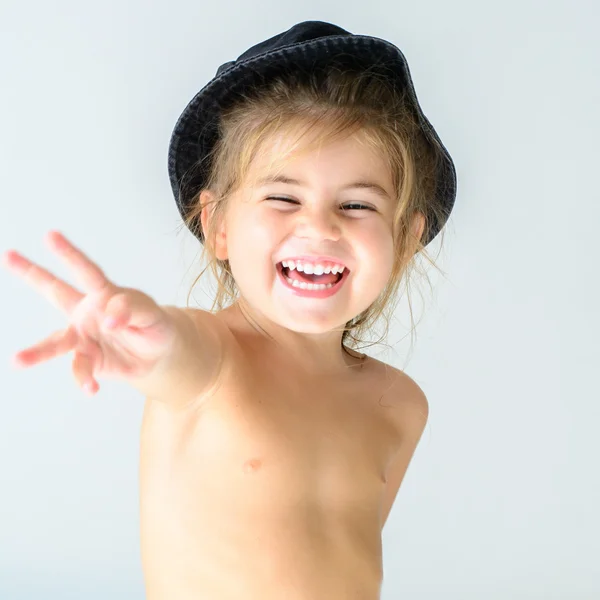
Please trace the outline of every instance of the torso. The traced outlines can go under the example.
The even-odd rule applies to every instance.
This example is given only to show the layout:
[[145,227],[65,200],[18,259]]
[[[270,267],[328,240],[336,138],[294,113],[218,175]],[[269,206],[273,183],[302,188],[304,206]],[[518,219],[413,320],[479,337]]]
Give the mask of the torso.
[[227,358],[217,384],[195,409],[176,412],[155,401],[146,401],[142,428],[140,478],[142,559],[148,600],[240,600],[335,600],[378,600],[382,580],[381,503],[387,463],[398,447],[399,431],[382,405],[392,368],[372,358],[356,362],[344,380],[302,379],[275,354],[265,355],[228,328]]

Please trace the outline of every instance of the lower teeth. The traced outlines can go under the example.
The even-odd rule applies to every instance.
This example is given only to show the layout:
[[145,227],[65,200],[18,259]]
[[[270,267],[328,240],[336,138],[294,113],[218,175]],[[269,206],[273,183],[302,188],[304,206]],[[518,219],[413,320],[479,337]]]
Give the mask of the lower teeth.
[[337,282],[326,284],[315,284],[297,281],[290,278],[284,275],[287,282],[294,287],[302,289],[315,290],[322,290],[330,288],[334,286]]

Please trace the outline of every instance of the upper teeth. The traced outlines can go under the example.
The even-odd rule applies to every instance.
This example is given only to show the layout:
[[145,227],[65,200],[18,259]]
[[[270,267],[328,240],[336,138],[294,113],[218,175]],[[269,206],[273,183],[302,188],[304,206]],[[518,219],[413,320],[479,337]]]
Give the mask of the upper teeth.
[[282,261],[283,266],[292,270],[296,269],[299,271],[311,274],[321,275],[325,273],[331,273],[335,274],[343,272],[345,267],[342,265],[328,263],[327,265],[311,263],[304,261],[286,260]]

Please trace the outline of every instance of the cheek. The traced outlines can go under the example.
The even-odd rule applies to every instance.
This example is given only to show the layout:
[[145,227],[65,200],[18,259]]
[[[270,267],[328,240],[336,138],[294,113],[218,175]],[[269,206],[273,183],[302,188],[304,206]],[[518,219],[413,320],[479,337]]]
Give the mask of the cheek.
[[362,223],[358,223],[356,228],[353,231],[350,239],[354,240],[355,244],[360,245],[362,251],[371,255],[373,260],[376,258],[381,261],[382,265],[387,264],[393,260],[393,244],[392,233],[385,222],[381,219],[374,219],[368,220],[364,219]]
[[272,263],[272,256],[277,246],[276,235],[277,228],[265,214],[255,210],[251,211],[240,210],[235,219],[231,221],[227,233],[227,247],[231,268],[235,279],[243,286],[252,283],[256,284],[264,275],[267,279],[275,273]]
[[281,230],[274,219],[270,218],[263,212],[255,211],[246,218],[239,226],[244,230],[238,238],[243,241],[244,246],[240,249],[243,254],[240,258],[246,261],[253,260],[260,264],[266,261],[272,262],[273,255],[279,245],[278,234]]
[[264,250],[274,236],[277,229],[277,222],[267,211],[261,210],[257,207],[252,208],[243,208],[238,211],[232,224],[229,234],[228,233],[230,243],[247,251],[255,254],[260,250]]
[[392,270],[394,259],[394,253],[393,240],[390,232],[381,226],[376,226],[368,231],[363,231],[354,238],[354,246],[361,272],[360,280],[362,285],[378,289],[385,285],[389,279]]

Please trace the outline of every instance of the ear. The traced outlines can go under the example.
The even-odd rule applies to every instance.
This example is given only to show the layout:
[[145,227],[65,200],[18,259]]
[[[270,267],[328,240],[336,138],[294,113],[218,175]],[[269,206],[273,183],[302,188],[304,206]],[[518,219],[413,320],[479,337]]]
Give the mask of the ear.
[[417,212],[413,219],[411,227],[411,231],[414,236],[419,240],[421,240],[423,233],[425,225],[425,217],[421,212]]
[[215,232],[215,236],[214,240],[215,244],[214,251],[216,258],[223,260],[227,259],[227,249],[225,225],[223,219],[217,219],[214,214],[214,210],[216,205],[214,192],[208,190],[202,190],[200,197],[200,202],[202,207],[201,216],[202,229],[205,235],[205,241],[210,239],[208,234],[212,228]]
[[[417,212],[414,216],[410,228],[410,233],[415,236],[419,240],[421,240],[424,231],[425,223],[425,217],[421,212]],[[416,246],[416,242],[412,239],[407,242],[406,253],[404,254],[405,260],[409,260],[413,257],[413,253]]]

